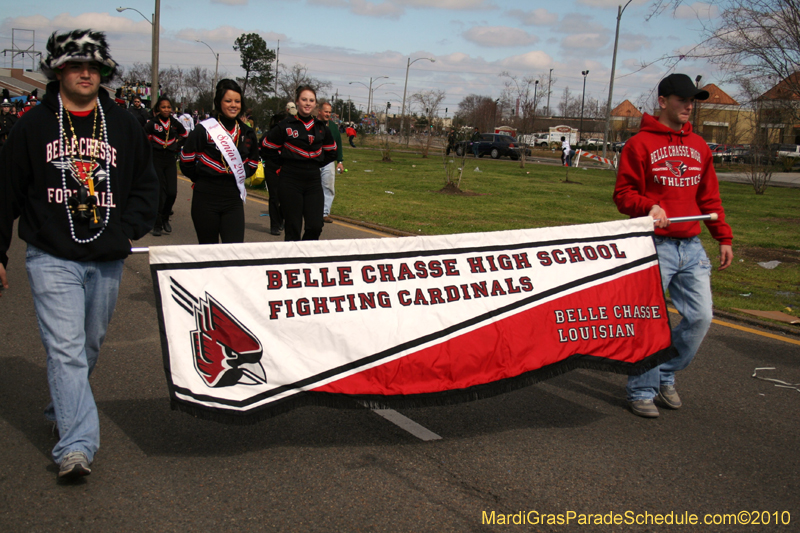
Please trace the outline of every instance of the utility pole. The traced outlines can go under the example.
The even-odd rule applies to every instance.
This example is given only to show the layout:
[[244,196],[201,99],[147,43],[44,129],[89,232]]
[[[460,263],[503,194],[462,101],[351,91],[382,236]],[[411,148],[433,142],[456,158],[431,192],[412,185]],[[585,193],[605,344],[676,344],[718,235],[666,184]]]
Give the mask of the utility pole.
[[606,158],[611,116],[611,111],[616,61],[618,47],[620,24],[621,18],[625,8],[630,4],[632,0],[628,0],[624,7],[622,6],[618,6],[618,13],[616,27],[616,32],[614,48],[612,59],[612,65],[609,86],[607,109],[606,114],[607,114],[603,142],[603,157]]
[[547,99],[547,113],[548,117],[552,116],[550,108],[551,83],[552,81],[552,73],[554,69],[550,68],[552,69],[549,69],[548,92]]
[[578,137],[578,144],[581,141],[583,133],[582,126],[583,122],[584,112],[585,92],[586,78],[589,72],[588,69],[581,72],[584,78],[583,85],[583,92],[581,110],[580,125]]
[[276,50],[276,57],[275,78],[275,95],[277,98],[278,94],[278,82],[279,60],[279,52],[280,42],[278,39],[278,42]]
[[160,0],[155,0],[155,12],[153,16],[153,40],[152,77],[151,86],[152,84],[151,106],[154,110],[155,103],[159,96],[159,53],[160,31]]

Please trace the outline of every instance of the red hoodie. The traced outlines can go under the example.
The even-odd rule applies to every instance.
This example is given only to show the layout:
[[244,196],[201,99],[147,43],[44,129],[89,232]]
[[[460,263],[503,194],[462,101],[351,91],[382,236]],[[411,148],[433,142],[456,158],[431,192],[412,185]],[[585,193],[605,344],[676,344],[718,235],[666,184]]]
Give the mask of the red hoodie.
[[[646,216],[654,205],[659,205],[669,217],[691,216],[703,214],[718,213],[718,220],[705,222],[714,239],[725,245],[730,245],[733,237],[731,228],[727,223],[719,194],[718,181],[712,162],[712,155],[708,146],[700,136],[693,133],[691,123],[686,123],[680,131],[673,130],[648,114],[644,114],[639,132],[627,142],[621,154],[613,199],[619,211],[632,217]],[[655,234],[677,238],[688,238],[698,235],[701,230],[699,222],[672,223],[666,228],[655,228]]]

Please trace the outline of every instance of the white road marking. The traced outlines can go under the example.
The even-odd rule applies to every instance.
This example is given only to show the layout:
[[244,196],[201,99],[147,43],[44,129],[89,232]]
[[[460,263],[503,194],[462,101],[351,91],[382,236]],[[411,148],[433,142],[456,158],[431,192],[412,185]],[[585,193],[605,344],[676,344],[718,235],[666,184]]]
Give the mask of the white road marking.
[[391,409],[372,409],[372,411],[387,420],[395,424],[404,430],[410,433],[416,437],[424,441],[439,440],[443,437],[436,434],[412,420],[397,412]]

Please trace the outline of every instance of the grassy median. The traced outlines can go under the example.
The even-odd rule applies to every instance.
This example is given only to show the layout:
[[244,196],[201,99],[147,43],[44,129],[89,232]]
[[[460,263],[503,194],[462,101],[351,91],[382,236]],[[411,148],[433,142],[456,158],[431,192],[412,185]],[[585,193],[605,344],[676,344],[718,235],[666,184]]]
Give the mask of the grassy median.
[[[468,157],[465,161],[460,195],[443,192],[445,173],[441,153],[432,149],[430,157],[422,158],[419,154],[393,150],[390,162],[382,162],[379,150],[351,149],[345,146],[345,173],[336,177],[336,195],[331,214],[422,235],[479,232],[600,222],[623,218],[611,200],[615,179],[614,172],[609,170],[574,168],[527,163],[524,169],[515,161]],[[721,193],[728,221],[734,230],[734,264],[727,270],[713,273],[712,282],[716,308],[728,310],[735,308],[782,311],[800,317],[800,190],[774,187],[757,196],[748,184],[720,183]],[[714,263],[718,261],[718,246],[704,228],[702,236],[708,254]],[[773,270],[758,265],[774,260],[781,261]],[[459,164],[460,158],[447,158]]]

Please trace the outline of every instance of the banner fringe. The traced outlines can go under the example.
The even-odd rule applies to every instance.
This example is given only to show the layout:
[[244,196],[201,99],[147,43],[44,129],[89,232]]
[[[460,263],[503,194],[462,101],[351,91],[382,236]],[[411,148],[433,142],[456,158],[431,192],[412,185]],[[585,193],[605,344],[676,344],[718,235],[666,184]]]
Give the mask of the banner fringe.
[[349,395],[310,391],[302,392],[245,412],[205,407],[195,403],[172,399],[171,408],[188,414],[196,418],[232,425],[251,425],[303,406],[316,406],[343,409],[404,409],[451,405],[489,398],[517,390],[580,368],[632,375],[639,375],[678,355],[675,348],[670,346],[634,364],[599,357],[577,354],[563,361],[514,377],[475,386],[465,389],[410,395],[383,396],[379,395]]

